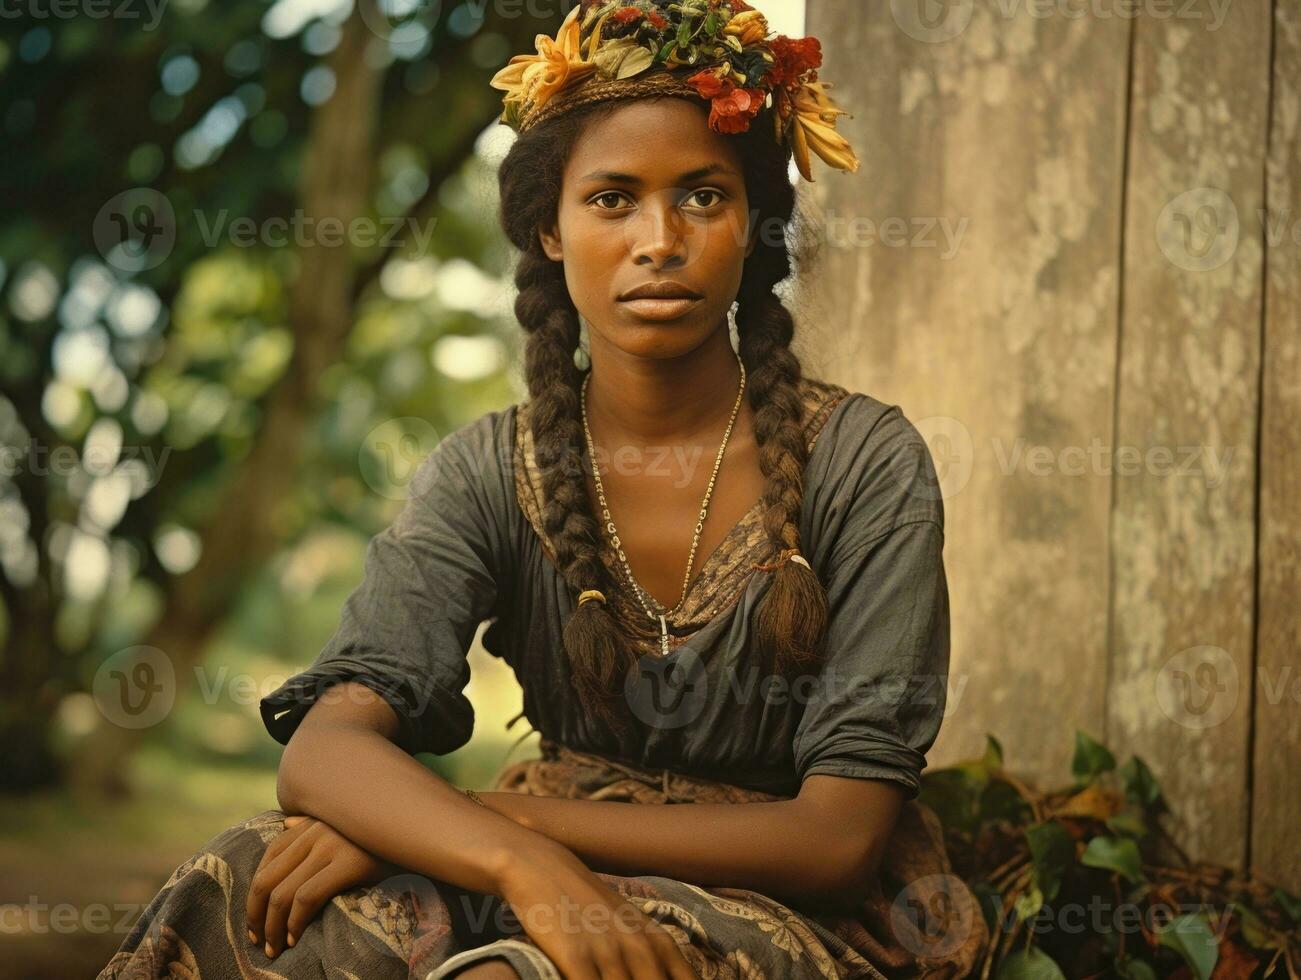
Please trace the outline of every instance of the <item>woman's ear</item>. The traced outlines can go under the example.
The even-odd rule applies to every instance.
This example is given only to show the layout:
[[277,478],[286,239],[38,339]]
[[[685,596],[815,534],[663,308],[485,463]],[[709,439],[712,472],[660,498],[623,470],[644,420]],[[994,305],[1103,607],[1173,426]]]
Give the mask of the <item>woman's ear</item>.
[[539,226],[538,235],[544,252],[551,261],[563,261],[563,251],[559,236],[554,226]]

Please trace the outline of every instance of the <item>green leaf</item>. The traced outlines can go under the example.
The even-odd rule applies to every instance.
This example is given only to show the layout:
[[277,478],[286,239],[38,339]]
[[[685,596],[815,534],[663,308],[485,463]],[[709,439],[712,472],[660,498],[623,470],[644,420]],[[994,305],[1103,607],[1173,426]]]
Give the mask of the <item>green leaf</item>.
[[966,833],[974,833],[979,826],[977,805],[983,785],[973,781],[968,774],[956,768],[946,768],[923,774],[919,800],[934,811],[944,827]]
[[717,31],[721,25],[721,16],[715,11],[709,14],[704,21],[703,30],[704,34],[708,36],[713,36]]
[[986,740],[986,747],[983,759],[988,769],[995,770],[1003,768],[1004,762],[1003,750],[1001,744],[997,738],[991,734],[987,733]]
[[1073,862],[1075,854],[1074,841],[1064,826],[1058,821],[1047,821],[1026,827],[1025,834],[1032,856],[1034,871],[1034,881],[1042,892],[1045,900],[1050,902],[1054,900],[1059,890],[1064,875]]
[[1156,980],[1156,975],[1152,966],[1145,961],[1128,956],[1116,963],[1118,975],[1129,980]]
[[1043,906],[1044,900],[1043,893],[1036,884],[1028,891],[1017,898],[1013,907],[1016,914],[1021,921],[1026,921],[1033,917]]
[[662,46],[655,57],[655,63],[663,63],[669,56],[676,46],[676,40],[672,40]]
[[1054,960],[1040,949],[1032,947],[1026,950],[1018,950],[1003,960],[996,975],[996,980],[1065,980],[1065,976]]
[[1218,942],[1205,920],[1197,914],[1186,914],[1173,920],[1158,932],[1160,943],[1180,953],[1197,980],[1209,980],[1218,958]]
[[1102,836],[1090,840],[1081,858],[1081,863],[1088,866],[1111,870],[1136,883],[1145,880],[1141,867],[1140,853],[1134,839]]
[[1072,763],[1072,773],[1077,779],[1087,781],[1104,771],[1114,770],[1116,764],[1114,756],[1107,748],[1087,735],[1083,731],[1077,730],[1074,756]]
[[1274,898],[1287,914],[1294,924],[1301,923],[1301,900],[1282,888],[1275,888],[1273,892]]
[[1118,835],[1140,839],[1148,835],[1149,829],[1146,822],[1140,814],[1128,810],[1114,815],[1106,820],[1107,827]]
[[1119,770],[1125,789],[1126,796],[1146,807],[1154,805],[1161,797],[1160,787],[1146,763],[1139,756],[1134,756]]
[[981,821],[1002,819],[1015,823],[1023,822],[1029,810],[1029,806],[1017,791],[1009,784],[1000,780],[992,780],[980,796],[979,813]]
[[1270,936],[1268,928],[1257,914],[1251,909],[1245,906],[1240,906],[1235,910],[1239,917],[1241,933],[1245,941],[1254,948],[1259,949],[1276,948],[1277,944]]

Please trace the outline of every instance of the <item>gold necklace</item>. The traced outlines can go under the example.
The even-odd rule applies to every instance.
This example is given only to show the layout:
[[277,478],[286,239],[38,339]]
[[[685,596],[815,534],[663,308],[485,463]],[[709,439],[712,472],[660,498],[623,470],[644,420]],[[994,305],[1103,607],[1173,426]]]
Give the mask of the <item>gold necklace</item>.
[[738,353],[737,355],[740,370],[740,382],[735,403],[719,449],[704,497],[695,529],[683,581],[682,594],[672,609],[659,613],[653,611],[646,600],[654,601],[636,580],[623,549],[609,510],[595,457],[595,449],[588,421],[586,402],[587,387],[591,377],[590,370],[584,379],[581,389],[582,421],[597,494],[607,532],[642,608],[652,620],[659,619],[662,657],[670,653],[666,616],[674,616],[686,599],[694,560],[721,462],[740,406],[746,383],[746,371]]

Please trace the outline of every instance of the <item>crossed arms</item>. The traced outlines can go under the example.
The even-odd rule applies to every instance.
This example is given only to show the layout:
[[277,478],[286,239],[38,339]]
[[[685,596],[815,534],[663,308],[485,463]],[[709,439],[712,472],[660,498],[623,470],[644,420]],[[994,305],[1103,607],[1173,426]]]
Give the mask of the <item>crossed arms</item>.
[[279,769],[278,798],[286,813],[308,815],[328,824],[362,848],[398,866],[485,893],[498,894],[504,868],[555,846],[565,847],[595,871],[629,875],[661,875],[700,884],[739,887],[812,903],[855,901],[871,885],[904,799],[902,790],[887,781],[809,775],[795,799],[771,802],[650,806],[600,801],[541,798],[506,792],[481,793],[486,810],[392,743],[398,719],[383,698],[357,683],[344,683],[328,690],[308,713],[288,744]]

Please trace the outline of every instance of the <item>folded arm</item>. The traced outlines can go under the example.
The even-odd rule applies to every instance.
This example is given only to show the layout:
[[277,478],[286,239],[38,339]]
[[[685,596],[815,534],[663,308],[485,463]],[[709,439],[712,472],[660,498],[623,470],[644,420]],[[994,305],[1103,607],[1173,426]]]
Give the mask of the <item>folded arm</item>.
[[666,805],[642,805],[616,802],[544,798],[506,792],[480,793],[485,803],[501,814],[569,848],[595,870],[626,875],[660,875],[699,884],[747,888],[778,897],[833,904],[860,899],[875,876],[904,799],[903,789],[888,781],[821,775],[807,776],[796,799],[770,802]]
[[334,685],[311,707],[288,743],[279,766],[276,794],[285,813],[311,816],[331,826],[375,856],[402,867],[483,893],[500,894],[501,874],[511,859],[545,850],[550,842],[516,822],[486,811],[391,741],[398,731],[398,719],[382,697],[359,683],[351,682]]

